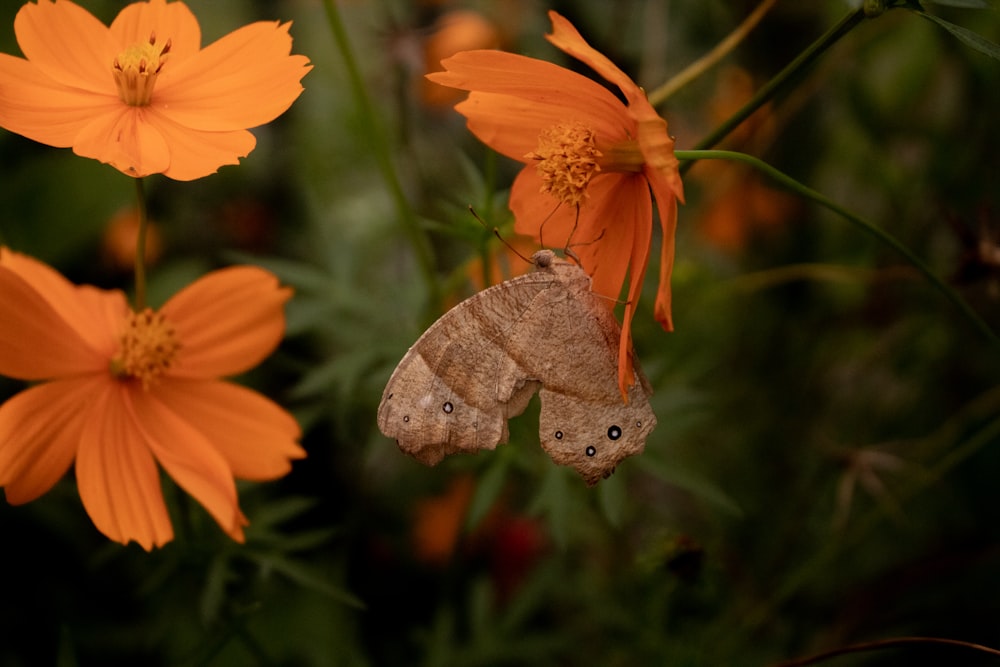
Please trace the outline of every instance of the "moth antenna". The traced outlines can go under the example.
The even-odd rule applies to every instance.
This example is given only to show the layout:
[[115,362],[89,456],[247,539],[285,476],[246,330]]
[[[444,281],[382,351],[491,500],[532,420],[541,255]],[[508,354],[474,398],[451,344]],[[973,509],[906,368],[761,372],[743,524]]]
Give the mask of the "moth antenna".
[[491,229],[492,233],[512,252],[527,263],[532,264],[532,260],[526,257],[522,254],[510,243],[502,236],[499,230],[495,225],[491,227],[477,214],[472,205],[469,205],[468,208],[473,217],[483,225],[487,229]]

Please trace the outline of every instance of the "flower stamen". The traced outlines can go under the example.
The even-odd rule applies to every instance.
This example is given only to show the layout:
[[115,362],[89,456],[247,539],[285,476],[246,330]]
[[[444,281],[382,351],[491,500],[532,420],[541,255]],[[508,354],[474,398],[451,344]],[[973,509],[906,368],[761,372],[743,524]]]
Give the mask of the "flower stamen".
[[142,382],[143,389],[147,389],[158,381],[159,377],[174,364],[180,345],[176,338],[173,328],[162,314],[147,308],[139,312],[130,312],[121,335],[119,352],[111,360],[110,367],[112,375],[120,379],[137,379]]
[[576,207],[588,197],[587,188],[592,177],[601,170],[598,160],[602,154],[596,147],[595,131],[578,121],[570,124],[559,123],[540,132],[537,151],[526,154],[526,158],[538,161],[537,170],[543,181],[541,192],[550,194],[562,202]]
[[120,98],[126,104],[133,106],[146,106],[150,103],[156,80],[166,61],[165,57],[170,49],[172,41],[168,39],[161,48],[156,45],[156,32],[150,34],[148,42],[141,42],[131,45],[115,57],[111,68]]

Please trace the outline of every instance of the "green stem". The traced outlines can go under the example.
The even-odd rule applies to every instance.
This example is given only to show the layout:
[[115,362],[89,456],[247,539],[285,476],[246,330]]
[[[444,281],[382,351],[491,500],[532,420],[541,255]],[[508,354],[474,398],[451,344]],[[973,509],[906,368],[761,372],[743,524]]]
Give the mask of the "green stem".
[[766,175],[783,187],[836,213],[900,254],[954,305],[995,347],[1000,348],[1000,337],[959,295],[931,270],[927,264],[902,243],[889,233],[849,211],[820,193],[802,184],[758,158],[738,152],[717,150],[675,151],[677,159],[691,161],[707,159],[728,160],[748,164]]
[[[756,94],[734,114],[694,147],[696,151],[713,147],[758,109],[775,96],[779,89],[810,66],[823,53],[860,23],[866,16],[863,7],[849,13],[815,42],[806,49],[768,82],[758,90]],[[690,168],[691,163],[681,165],[681,173],[684,174]]]
[[393,163],[389,146],[379,122],[376,110],[369,96],[337,7],[336,0],[323,0],[330,29],[345,66],[353,95],[360,109],[367,135],[366,139],[371,147],[379,169],[392,197],[400,220],[413,248],[432,303],[436,304],[439,300],[439,290],[431,244],[409,204]]
[[699,77],[712,67],[717,64],[739,45],[775,4],[777,0],[762,0],[759,4],[737,28],[708,52],[648,95],[648,101],[655,107],[659,106],[680,89]]
[[146,237],[148,225],[148,211],[143,178],[133,178],[136,187],[138,222],[138,227],[134,265],[134,278],[135,284],[134,307],[136,312],[142,311],[146,306],[146,269],[145,265],[146,251]]

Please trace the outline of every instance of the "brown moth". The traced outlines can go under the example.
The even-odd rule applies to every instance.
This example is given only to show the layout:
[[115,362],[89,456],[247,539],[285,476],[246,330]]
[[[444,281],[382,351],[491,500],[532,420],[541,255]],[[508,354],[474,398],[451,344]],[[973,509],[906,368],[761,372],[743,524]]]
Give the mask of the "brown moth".
[[622,459],[640,452],[657,421],[649,403],[650,386],[635,362],[635,375],[625,404],[618,386],[618,359],[620,327],[605,299],[591,292],[591,279],[579,266],[557,257],[550,249],[534,253],[535,271],[481,291],[445,313],[413,345],[400,362],[386,386],[378,412],[378,425],[383,434],[396,440],[402,451],[431,466],[450,453],[490,450],[508,439],[507,419],[522,413],[536,389],[540,398],[540,444],[556,463],[574,467],[590,486],[611,474]]

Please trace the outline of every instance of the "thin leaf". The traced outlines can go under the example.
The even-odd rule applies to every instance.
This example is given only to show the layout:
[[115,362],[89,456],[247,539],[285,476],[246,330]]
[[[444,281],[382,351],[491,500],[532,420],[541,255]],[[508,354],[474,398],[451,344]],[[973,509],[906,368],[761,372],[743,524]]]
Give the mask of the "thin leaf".
[[702,499],[728,514],[735,516],[741,516],[743,511],[739,504],[721,489],[707,480],[687,469],[677,466],[669,466],[650,457],[640,458],[643,468],[665,482],[687,491],[693,495]]
[[503,487],[503,483],[507,476],[507,465],[508,457],[502,456],[496,456],[494,462],[480,479],[470,504],[465,521],[466,530],[471,530],[478,526],[487,513],[494,505]]
[[617,528],[622,525],[627,501],[624,478],[620,473],[601,481],[597,488],[600,507],[604,515],[611,525]]
[[320,572],[300,561],[286,558],[272,553],[260,553],[254,552],[247,555],[262,567],[280,573],[290,580],[302,586],[307,589],[316,591],[344,604],[361,609],[365,608],[364,603],[358,598],[332,583]]
[[934,15],[918,10],[912,10],[919,15],[937,24],[949,32],[966,45],[996,60],[1000,60],[1000,46],[988,40],[979,34],[961,26],[954,24]]

